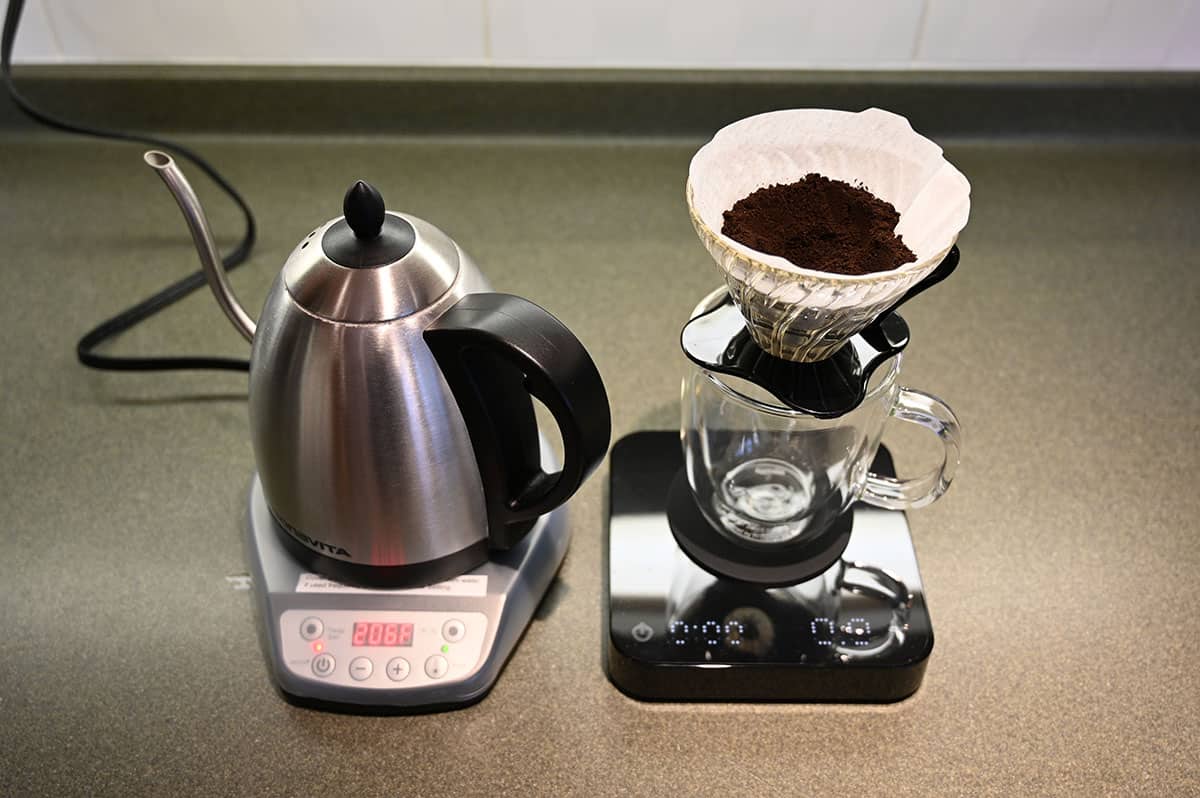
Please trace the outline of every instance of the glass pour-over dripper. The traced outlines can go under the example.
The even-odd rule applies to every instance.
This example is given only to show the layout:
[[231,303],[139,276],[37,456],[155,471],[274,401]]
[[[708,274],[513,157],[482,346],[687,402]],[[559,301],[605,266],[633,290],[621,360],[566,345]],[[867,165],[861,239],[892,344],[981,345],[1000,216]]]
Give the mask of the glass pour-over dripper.
[[[690,216],[696,232],[720,268],[730,296],[745,319],[749,333],[764,351],[783,360],[809,362],[824,360],[895,305],[897,300],[932,272],[947,256],[968,219],[970,186],[965,177],[944,158],[938,144],[917,134],[905,118],[876,108],[856,113],[818,109],[797,109],[760,114],[726,126],[695,154],[690,165],[686,192]],[[739,200],[767,185],[796,182],[811,173],[861,186],[895,206],[901,217],[896,232],[916,255],[916,261],[892,270],[863,275],[844,275],[815,270],[781,257],[761,252],[723,235],[723,214]]]

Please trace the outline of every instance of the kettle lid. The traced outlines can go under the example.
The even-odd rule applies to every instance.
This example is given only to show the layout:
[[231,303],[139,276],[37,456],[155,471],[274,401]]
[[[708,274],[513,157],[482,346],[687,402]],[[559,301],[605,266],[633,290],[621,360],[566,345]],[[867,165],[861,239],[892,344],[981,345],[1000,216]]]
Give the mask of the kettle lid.
[[284,267],[283,278],[290,294],[305,310],[329,320],[350,323],[369,323],[387,321],[413,314],[434,303],[451,288],[463,259],[456,243],[435,226],[416,217],[386,210],[382,194],[366,181],[358,180],[347,190],[343,200],[344,215],[313,231],[293,252]]

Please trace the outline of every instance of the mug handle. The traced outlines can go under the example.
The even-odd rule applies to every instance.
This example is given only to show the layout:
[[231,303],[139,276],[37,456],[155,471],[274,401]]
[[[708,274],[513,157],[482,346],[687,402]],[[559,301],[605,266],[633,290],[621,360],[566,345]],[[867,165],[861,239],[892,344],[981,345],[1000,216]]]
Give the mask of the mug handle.
[[907,509],[927,506],[940,497],[947,489],[954,477],[960,458],[962,434],[959,422],[952,409],[934,395],[901,386],[890,415],[900,420],[917,424],[935,433],[942,441],[944,448],[943,460],[939,466],[918,477],[903,479],[868,473],[861,500],[871,505],[887,509]]

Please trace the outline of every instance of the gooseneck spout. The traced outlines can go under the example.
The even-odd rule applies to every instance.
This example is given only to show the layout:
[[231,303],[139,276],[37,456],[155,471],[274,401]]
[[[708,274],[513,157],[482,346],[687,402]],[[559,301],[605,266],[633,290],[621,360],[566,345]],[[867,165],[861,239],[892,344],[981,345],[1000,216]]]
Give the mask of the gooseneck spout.
[[220,307],[236,328],[248,341],[252,341],[257,326],[238,302],[233,292],[202,207],[194,191],[180,169],[169,155],[157,150],[149,150],[144,155],[145,162],[153,168],[166,185],[179,205],[190,231],[209,285]]

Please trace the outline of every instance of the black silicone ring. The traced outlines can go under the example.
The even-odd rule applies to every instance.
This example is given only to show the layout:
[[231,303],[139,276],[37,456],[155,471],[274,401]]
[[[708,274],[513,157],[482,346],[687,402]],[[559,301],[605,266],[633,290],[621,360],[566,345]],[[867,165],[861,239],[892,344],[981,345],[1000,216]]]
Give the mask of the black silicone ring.
[[800,583],[823,573],[837,562],[848,545],[852,529],[853,513],[848,511],[839,516],[830,526],[815,537],[796,543],[751,548],[740,545],[712,526],[700,509],[684,472],[680,470],[672,481],[667,500],[667,513],[672,533],[680,547],[697,565],[716,576],[766,587],[784,587]]

